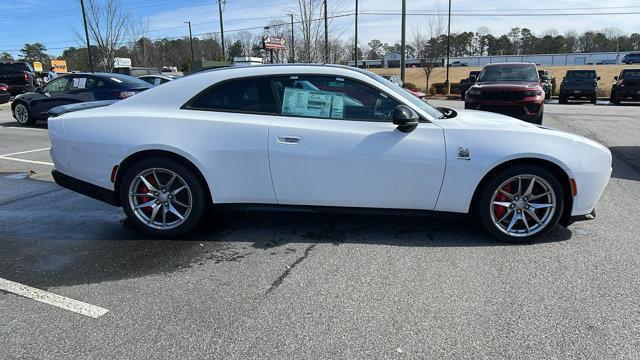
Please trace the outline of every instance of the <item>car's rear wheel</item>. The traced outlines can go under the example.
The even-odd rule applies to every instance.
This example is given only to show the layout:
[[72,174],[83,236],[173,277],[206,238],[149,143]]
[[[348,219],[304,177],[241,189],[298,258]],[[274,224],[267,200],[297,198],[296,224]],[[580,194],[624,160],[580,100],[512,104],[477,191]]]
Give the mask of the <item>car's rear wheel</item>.
[[619,96],[617,92],[617,91],[613,90],[610,96],[610,103],[614,104],[615,105],[620,105],[621,103],[620,97]]
[[554,174],[543,167],[520,165],[508,168],[495,175],[484,187],[476,204],[475,210],[483,226],[491,235],[503,241],[512,242],[527,242],[544,234],[557,225],[564,208],[564,200],[562,187]]
[[593,95],[590,100],[591,103],[595,105],[597,102],[597,95]]
[[155,236],[172,237],[183,235],[189,232],[200,222],[206,207],[203,186],[192,171],[180,164],[170,159],[162,158],[149,158],[136,163],[126,171],[121,182],[120,197],[123,208],[130,222],[135,228]]
[[567,97],[562,95],[559,98],[559,103],[562,104],[566,104],[567,102]]
[[35,123],[35,118],[33,118],[27,106],[23,103],[19,101],[14,107],[13,113],[14,117],[19,124],[24,126],[25,125],[31,125]]

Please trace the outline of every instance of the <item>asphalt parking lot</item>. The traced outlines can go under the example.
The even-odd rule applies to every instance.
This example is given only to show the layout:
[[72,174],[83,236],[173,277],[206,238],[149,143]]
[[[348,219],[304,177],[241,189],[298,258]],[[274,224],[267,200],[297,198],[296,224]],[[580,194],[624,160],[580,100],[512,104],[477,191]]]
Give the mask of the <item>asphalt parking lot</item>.
[[[52,182],[46,123],[23,129],[11,118],[8,105],[0,105],[0,287],[3,279],[45,291],[27,290],[31,298],[0,290],[0,358],[322,358],[567,358],[628,359],[640,357],[640,202],[640,105],[610,106],[605,101],[597,104],[545,105],[545,125],[585,135],[608,146],[614,155],[613,176],[598,206],[598,218],[559,229],[538,243],[518,246],[497,243],[469,221],[455,217],[438,218],[247,211],[210,219],[184,240],[151,240],[128,228],[121,210],[60,188]],[[65,297],[68,309],[43,303],[51,294]],[[462,108],[461,101],[433,101],[436,106]]]

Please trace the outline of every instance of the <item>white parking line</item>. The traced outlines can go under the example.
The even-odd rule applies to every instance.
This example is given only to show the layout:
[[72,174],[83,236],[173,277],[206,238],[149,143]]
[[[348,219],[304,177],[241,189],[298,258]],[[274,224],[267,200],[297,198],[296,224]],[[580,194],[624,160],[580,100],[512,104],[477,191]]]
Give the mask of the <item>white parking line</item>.
[[72,299],[59,295],[1,278],[0,279],[0,289],[11,293],[31,299],[83,315],[88,316],[93,318],[97,318],[107,313],[109,310],[93,305]]
[[49,147],[45,148],[41,148],[41,149],[30,150],[12,153],[0,155],[0,157],[8,157],[16,155],[24,154],[29,153],[43,151],[52,149]]
[[54,163],[33,160],[23,159],[13,157],[11,156],[17,155],[36,152],[50,150],[50,146],[49,148],[46,148],[31,150],[24,151],[0,155],[0,159],[20,162],[36,164],[52,166],[54,166]]

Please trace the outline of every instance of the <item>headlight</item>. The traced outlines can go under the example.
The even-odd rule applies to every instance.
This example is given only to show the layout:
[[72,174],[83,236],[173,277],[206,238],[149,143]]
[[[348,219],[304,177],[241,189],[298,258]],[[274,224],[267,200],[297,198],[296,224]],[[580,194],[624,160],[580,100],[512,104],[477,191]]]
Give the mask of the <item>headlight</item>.
[[525,92],[525,96],[527,97],[531,97],[540,96],[542,95],[542,91],[538,90],[534,90],[536,91],[529,91]]

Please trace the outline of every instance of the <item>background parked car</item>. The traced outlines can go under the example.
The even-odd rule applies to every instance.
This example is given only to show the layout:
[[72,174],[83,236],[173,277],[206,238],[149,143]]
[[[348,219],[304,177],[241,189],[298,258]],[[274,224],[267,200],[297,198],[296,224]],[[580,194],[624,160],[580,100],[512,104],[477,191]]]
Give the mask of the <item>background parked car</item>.
[[468,63],[459,61],[455,61],[450,64],[450,67],[464,67],[468,66]]
[[16,62],[12,63],[0,63],[0,82],[9,85],[9,91],[11,95],[15,95],[26,92],[33,91],[37,86],[36,74],[34,69],[29,63],[23,62]]
[[636,69],[626,69],[622,70],[619,76],[614,77],[615,82],[612,86],[610,98],[611,103],[618,105],[623,101],[631,100],[634,101],[640,101],[640,68]]
[[544,99],[544,92],[541,85],[536,65],[532,63],[500,63],[485,66],[476,83],[467,90],[465,98],[465,109],[483,110],[500,113],[533,123],[541,124],[543,119]]
[[37,88],[34,92],[29,92],[15,97],[11,105],[14,118],[22,125],[29,125],[40,119],[47,119],[49,110],[57,106],[91,101],[106,100],[117,100],[126,98],[152,87],[149,83],[130,76],[117,74],[102,73],[84,74],[80,73],[67,75],[53,79],[41,88]]
[[2,104],[6,103],[10,101],[10,95],[8,91],[9,88],[8,85],[1,83],[0,84],[0,104]]
[[636,64],[640,63],[640,53],[628,53],[630,54],[626,54],[621,61],[622,63],[627,64]]
[[138,78],[154,86],[156,86],[176,79],[182,77],[181,75],[180,75],[161,74],[163,75],[147,75],[141,76]]
[[460,91],[461,99],[464,100],[466,92],[472,85],[476,83],[477,79],[481,72],[482,71],[470,71],[469,75],[466,79],[462,79],[460,82]]
[[158,69],[139,67],[122,67],[120,68],[113,68],[112,73],[127,75],[135,77],[138,77],[146,75],[158,75],[162,73]]
[[597,100],[597,90],[598,82],[600,79],[595,70],[568,70],[560,86],[560,91],[559,102],[562,104],[566,104],[569,99],[589,99],[593,105]]
[[541,84],[545,93],[545,99],[551,99],[553,86],[552,85],[552,79],[547,70],[538,70],[539,75]]

